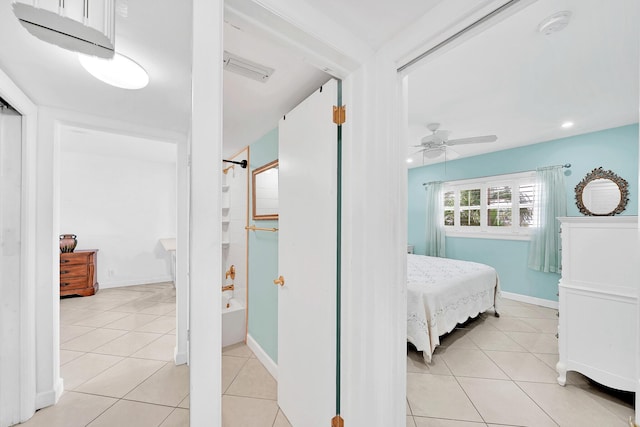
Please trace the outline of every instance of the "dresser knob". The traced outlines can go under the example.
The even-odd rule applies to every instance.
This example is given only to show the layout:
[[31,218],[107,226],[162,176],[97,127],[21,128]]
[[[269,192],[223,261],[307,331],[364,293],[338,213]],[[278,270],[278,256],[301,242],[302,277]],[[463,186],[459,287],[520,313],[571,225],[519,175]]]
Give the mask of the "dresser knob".
[[60,286],[64,287],[69,285],[69,283],[61,283]]
[[66,270],[62,270],[64,271],[60,271],[60,274],[67,274],[70,272]]
[[65,259],[60,261],[62,263],[67,263],[71,261],[69,260]]

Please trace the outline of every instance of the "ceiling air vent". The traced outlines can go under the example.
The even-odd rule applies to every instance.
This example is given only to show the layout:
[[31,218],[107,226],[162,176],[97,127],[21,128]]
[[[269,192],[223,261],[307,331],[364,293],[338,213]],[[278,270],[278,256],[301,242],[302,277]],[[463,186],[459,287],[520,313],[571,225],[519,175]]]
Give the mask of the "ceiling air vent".
[[274,69],[251,61],[225,51],[223,59],[224,65],[224,69],[254,80],[265,83],[275,71]]

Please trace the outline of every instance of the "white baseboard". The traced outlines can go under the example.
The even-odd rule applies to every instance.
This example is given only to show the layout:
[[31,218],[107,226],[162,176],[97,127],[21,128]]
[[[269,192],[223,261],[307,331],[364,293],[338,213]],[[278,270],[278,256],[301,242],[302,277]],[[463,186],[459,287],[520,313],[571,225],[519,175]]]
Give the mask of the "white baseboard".
[[188,364],[188,359],[187,352],[178,352],[178,348],[176,346],[174,349],[174,361],[176,365]]
[[169,282],[173,282],[173,278],[169,275],[165,276],[146,278],[140,279],[124,280],[110,281],[100,280],[99,283],[100,289],[104,289],[121,287],[139,285],[152,284]]
[[277,364],[273,361],[256,341],[248,333],[247,338],[247,346],[253,351],[257,358],[265,367],[272,377],[277,380],[278,376],[278,369]]
[[41,392],[36,394],[35,409],[40,409],[56,404],[60,398],[64,390],[63,379],[59,378],[55,385],[54,389]]
[[519,294],[502,291],[501,292],[502,297],[513,300],[526,303],[532,304],[554,309],[559,309],[559,302]]

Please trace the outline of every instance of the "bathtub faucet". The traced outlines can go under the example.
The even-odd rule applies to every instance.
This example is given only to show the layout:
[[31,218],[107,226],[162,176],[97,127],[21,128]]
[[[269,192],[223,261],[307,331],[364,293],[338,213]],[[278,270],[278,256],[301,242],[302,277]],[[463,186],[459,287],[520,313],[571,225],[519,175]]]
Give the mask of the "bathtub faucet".
[[234,265],[231,265],[228,271],[225,272],[225,279],[231,278],[233,281],[235,278],[235,273],[236,273]]

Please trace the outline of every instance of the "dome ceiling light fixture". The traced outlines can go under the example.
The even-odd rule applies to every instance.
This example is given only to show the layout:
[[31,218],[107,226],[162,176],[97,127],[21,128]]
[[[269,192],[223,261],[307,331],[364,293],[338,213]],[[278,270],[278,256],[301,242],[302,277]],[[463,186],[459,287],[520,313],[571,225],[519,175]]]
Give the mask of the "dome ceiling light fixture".
[[562,11],[554,14],[548,17],[541,22],[538,26],[538,32],[544,35],[550,35],[560,31],[567,27],[569,23],[571,16],[571,11]]
[[77,0],[53,1],[31,0],[14,0],[13,5],[13,12],[23,26],[29,33],[43,41],[53,44],[68,50],[106,58],[112,58],[115,52],[115,0]]
[[144,68],[131,59],[119,53],[114,53],[113,59],[106,59],[94,56],[85,55],[78,52],[78,59],[82,66],[92,75],[96,78],[112,86],[127,89],[140,89],[146,87],[149,82],[149,77]]

